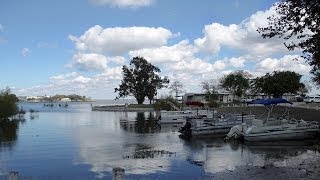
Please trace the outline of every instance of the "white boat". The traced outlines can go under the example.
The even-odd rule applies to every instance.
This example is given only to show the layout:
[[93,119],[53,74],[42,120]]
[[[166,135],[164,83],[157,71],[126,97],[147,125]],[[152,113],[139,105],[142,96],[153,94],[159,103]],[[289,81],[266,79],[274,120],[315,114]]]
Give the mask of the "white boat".
[[262,119],[255,119],[251,125],[243,124],[232,127],[228,134],[227,133],[226,139],[236,138],[235,139],[241,138],[245,141],[250,141],[254,142],[259,141],[270,141],[291,140],[295,140],[308,139],[316,137],[320,132],[320,128],[319,123],[315,121],[309,122],[302,120],[297,120],[293,118],[291,119],[281,117],[277,118],[269,118],[269,117],[274,106],[279,103],[291,103],[283,99],[273,99],[269,100],[260,100],[254,103],[258,104],[271,105],[271,108],[269,108],[268,116],[266,120]]
[[178,124],[185,123],[187,118],[195,117],[199,116],[204,117],[213,117],[214,112],[209,110],[199,110],[195,109],[197,110],[176,111],[166,111],[164,110],[160,111],[159,122],[161,124],[177,123]]
[[186,123],[179,131],[181,136],[189,138],[192,137],[210,135],[220,134],[224,134],[228,133],[233,126],[238,125],[244,122],[248,122],[249,123],[256,117],[253,115],[230,114],[229,114],[228,114],[224,116],[218,116],[211,118],[190,118]]

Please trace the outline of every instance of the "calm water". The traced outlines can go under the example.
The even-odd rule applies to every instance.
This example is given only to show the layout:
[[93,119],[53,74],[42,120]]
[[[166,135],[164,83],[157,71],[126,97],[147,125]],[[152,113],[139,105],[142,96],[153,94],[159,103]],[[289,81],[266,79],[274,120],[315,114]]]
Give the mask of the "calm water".
[[172,125],[160,126],[154,121],[153,114],[147,113],[101,112],[92,112],[90,103],[69,103],[68,108],[56,104],[52,107],[43,106],[43,103],[27,103],[18,105],[27,110],[31,108],[40,111],[35,113],[26,113],[24,121],[16,122],[1,122],[0,127],[0,172],[3,177],[12,171],[18,171],[22,177],[43,179],[47,178],[76,179],[92,179],[97,178],[112,179],[112,168],[119,167],[125,169],[125,177],[129,179],[147,178],[154,179],[177,179],[207,177],[212,177],[220,173],[231,171],[240,166],[264,166],[270,164],[277,166],[284,166],[298,158],[306,158],[312,156],[319,156],[319,153],[312,151],[309,147],[283,146],[251,146],[233,142],[225,144],[220,137],[187,141],[178,137],[177,126]]

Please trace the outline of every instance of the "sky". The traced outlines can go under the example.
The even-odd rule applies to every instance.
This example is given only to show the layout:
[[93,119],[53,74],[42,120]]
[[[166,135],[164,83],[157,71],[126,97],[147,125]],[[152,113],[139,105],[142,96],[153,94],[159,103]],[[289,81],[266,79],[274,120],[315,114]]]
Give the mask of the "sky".
[[[201,82],[217,79],[235,70],[246,70],[254,77],[262,76],[269,72],[287,70],[294,71],[302,75],[302,80],[312,86],[309,73],[311,68],[300,56],[300,51],[289,51],[283,46],[284,39],[263,39],[256,28],[267,26],[267,17],[276,13],[272,5],[277,1],[271,0],[228,0],[220,1],[204,0],[200,1],[182,0],[66,0],[47,1],[33,0],[25,1],[11,0],[0,2],[0,90],[9,87],[17,96],[28,96],[66,94],[77,94],[97,99],[114,99],[116,95],[113,90],[119,85],[122,78],[121,69],[123,65],[128,65],[131,59],[136,56],[141,56],[160,68],[162,77],[167,76],[171,82],[179,81],[183,84],[185,92],[201,92]],[[170,94],[168,89],[159,90],[158,96]],[[313,87],[310,93],[317,93],[318,89]]]

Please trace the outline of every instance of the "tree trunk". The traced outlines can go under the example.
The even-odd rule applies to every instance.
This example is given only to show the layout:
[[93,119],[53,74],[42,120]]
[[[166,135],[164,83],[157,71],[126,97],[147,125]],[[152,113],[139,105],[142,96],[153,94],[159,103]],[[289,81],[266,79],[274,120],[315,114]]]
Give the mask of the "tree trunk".
[[135,97],[138,103],[139,104],[143,104],[144,100],[144,97],[140,96],[136,96],[138,97]]

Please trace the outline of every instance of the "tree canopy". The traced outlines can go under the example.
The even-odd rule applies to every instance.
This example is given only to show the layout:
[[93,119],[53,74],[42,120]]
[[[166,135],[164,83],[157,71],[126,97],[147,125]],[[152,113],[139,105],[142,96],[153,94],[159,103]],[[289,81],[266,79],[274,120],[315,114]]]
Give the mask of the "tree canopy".
[[170,93],[175,93],[175,97],[177,98],[179,94],[183,92],[183,84],[179,81],[174,81],[169,87],[170,90],[171,88]]
[[138,104],[142,104],[147,96],[150,101],[157,95],[157,90],[162,88],[166,86],[169,82],[169,78],[162,78],[157,74],[162,71],[157,67],[148,62],[147,60],[142,57],[134,57],[130,62],[130,68],[124,65],[122,69],[123,78],[118,88],[115,88],[115,92],[119,93],[116,99],[117,99],[129,96],[134,96],[138,103]]
[[213,107],[218,107],[218,102],[217,104],[218,96],[217,94],[218,90],[218,86],[219,86],[217,81],[213,80],[208,80],[210,81],[205,81],[201,82],[201,86],[205,94],[206,101],[209,101],[208,106],[212,108]]
[[280,97],[284,94],[286,93],[290,93],[294,94],[298,92],[300,89],[305,87],[305,85],[304,84],[300,82],[301,76],[300,74],[290,71],[274,71],[272,74],[268,73],[264,76],[260,77],[257,78],[252,81],[252,86],[255,93],[264,93],[267,95],[276,97]]
[[0,94],[0,118],[1,120],[6,119],[9,117],[18,113],[18,108],[16,104],[16,103],[18,100],[18,99],[15,94],[13,94],[11,93],[9,88],[5,88],[7,89],[1,91]]
[[320,85],[320,0],[283,0],[280,2],[275,4],[277,15],[275,15],[268,17],[269,23],[268,27],[262,27],[258,29],[258,32],[262,34],[262,37],[266,38],[270,38],[277,37],[287,39],[292,39],[292,43],[284,45],[290,50],[293,50],[297,48],[301,48],[303,53],[302,57],[306,59],[310,66],[312,66],[311,74],[313,74],[313,81]]
[[248,73],[244,71],[236,71],[229,74],[222,78],[220,83],[222,87],[229,91],[230,91],[235,95],[236,95],[240,98],[244,93],[245,95],[246,90],[249,89],[249,77],[252,76]]

